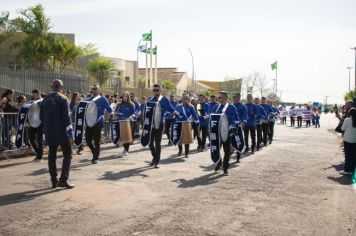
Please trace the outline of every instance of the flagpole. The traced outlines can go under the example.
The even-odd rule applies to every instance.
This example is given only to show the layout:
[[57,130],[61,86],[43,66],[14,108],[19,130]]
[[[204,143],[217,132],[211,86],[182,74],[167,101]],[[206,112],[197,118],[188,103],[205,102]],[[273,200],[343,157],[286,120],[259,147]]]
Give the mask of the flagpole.
[[[146,61],[145,76],[145,88],[148,88],[148,56],[147,52],[145,53],[146,55]],[[146,43],[146,49],[147,51],[147,41]]]
[[158,82],[157,73],[158,75],[157,68],[157,54],[158,56],[157,44],[155,47],[155,84],[159,83]]
[[154,86],[153,85],[153,78],[152,63],[152,30],[150,30],[151,39],[150,42],[150,87]]
[[141,39],[138,44],[137,49],[137,63],[136,76],[135,87],[138,87],[139,83],[139,48],[140,44],[142,41],[142,39]]

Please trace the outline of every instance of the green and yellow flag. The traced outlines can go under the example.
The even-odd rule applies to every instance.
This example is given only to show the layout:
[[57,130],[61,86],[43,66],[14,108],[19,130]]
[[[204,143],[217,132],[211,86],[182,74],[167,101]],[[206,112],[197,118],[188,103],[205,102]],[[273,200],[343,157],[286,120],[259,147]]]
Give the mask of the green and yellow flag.
[[271,65],[272,71],[275,70],[277,70],[277,61],[276,61],[272,64]]
[[153,55],[157,55],[157,46],[154,48],[147,48],[146,53],[151,54],[152,52]]
[[152,41],[152,33],[150,32],[151,33],[146,33],[142,34],[142,37],[143,41]]

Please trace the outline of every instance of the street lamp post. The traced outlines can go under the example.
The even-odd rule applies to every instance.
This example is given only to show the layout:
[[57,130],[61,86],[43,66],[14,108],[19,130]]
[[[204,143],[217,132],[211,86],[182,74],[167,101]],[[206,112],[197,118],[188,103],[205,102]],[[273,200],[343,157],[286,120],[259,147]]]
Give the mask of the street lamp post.
[[351,66],[347,67],[347,68],[349,72],[349,91],[351,91],[351,79],[350,70],[354,67],[349,67]]
[[195,76],[194,65],[194,60],[192,52],[188,47],[188,50],[191,56],[192,62],[192,75],[193,89],[195,92],[196,88]]
[[[355,69],[356,67],[356,47],[351,47],[351,49],[355,51]],[[356,89],[356,68],[355,70],[355,91]]]

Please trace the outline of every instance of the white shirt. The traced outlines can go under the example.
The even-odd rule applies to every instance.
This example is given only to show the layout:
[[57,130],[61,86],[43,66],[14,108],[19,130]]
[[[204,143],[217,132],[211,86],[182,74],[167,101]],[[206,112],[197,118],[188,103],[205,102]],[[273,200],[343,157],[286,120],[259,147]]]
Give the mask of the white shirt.
[[344,134],[343,140],[346,142],[351,143],[356,143],[356,128],[352,126],[352,119],[350,118],[346,118],[343,123],[341,130],[345,131]]

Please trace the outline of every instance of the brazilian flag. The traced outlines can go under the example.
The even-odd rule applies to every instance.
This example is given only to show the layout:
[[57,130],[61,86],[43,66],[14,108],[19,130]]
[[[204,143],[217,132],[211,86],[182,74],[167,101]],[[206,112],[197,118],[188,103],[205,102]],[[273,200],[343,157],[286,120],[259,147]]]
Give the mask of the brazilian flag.
[[150,32],[151,33],[146,33],[142,34],[142,37],[143,41],[152,41],[152,33]]
[[272,64],[271,65],[272,71],[277,69],[277,61],[276,61]]

